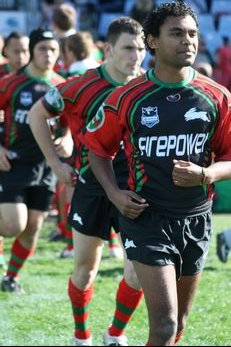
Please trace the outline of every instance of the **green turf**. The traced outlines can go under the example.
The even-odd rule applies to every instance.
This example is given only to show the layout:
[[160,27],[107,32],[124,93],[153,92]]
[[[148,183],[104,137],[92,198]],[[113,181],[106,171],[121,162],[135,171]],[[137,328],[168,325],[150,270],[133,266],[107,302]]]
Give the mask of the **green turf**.
[[[43,228],[36,253],[26,264],[21,274],[20,282],[27,294],[11,294],[0,292],[0,346],[69,346],[73,330],[73,323],[70,304],[67,294],[67,282],[72,269],[73,260],[68,259],[62,260],[57,258],[64,244],[60,242],[52,243],[47,241],[47,236],[53,227],[52,222],[47,222]],[[231,326],[230,322],[231,310],[231,254],[229,261],[224,264],[219,261],[216,255],[215,234],[227,227],[231,228],[231,214],[217,215],[213,217],[214,227],[214,236],[200,286],[189,318],[185,335],[180,345],[197,346],[231,346]],[[90,324],[92,328],[95,345],[102,345],[102,335],[111,320],[114,309],[115,292],[123,272],[121,261],[109,259],[109,252],[106,244],[100,270],[95,285],[95,293],[91,308]],[[131,345],[145,345],[147,337],[147,319],[145,306],[143,301],[126,330]],[[5,240],[6,257],[8,261],[11,240]]]

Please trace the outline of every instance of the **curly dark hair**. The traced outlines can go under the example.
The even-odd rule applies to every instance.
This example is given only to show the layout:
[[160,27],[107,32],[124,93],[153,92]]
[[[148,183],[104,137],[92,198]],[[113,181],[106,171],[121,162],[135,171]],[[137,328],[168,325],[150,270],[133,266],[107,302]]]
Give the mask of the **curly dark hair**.
[[167,17],[182,17],[191,16],[195,21],[197,28],[199,28],[199,22],[196,14],[190,6],[182,1],[176,1],[169,3],[164,3],[158,7],[155,7],[146,18],[143,24],[144,38],[145,45],[147,50],[154,56],[154,50],[150,48],[147,42],[147,38],[150,33],[154,37],[159,37],[160,33],[160,28],[164,23]]

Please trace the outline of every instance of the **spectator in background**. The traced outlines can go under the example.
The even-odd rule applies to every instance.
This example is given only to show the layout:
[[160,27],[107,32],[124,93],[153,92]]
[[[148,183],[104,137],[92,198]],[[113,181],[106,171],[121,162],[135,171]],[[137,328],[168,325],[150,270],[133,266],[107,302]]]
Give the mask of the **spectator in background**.
[[207,63],[211,65],[212,67],[214,64],[214,60],[208,49],[206,45],[206,43],[202,35],[201,35],[199,39],[198,52],[196,59],[194,64],[201,63]]
[[55,7],[54,8],[51,20],[51,27],[52,29],[56,34],[59,39],[63,37],[66,37],[76,33],[77,23],[77,13],[76,9],[72,6],[68,4],[62,4]]
[[51,20],[53,12],[55,6],[62,4],[65,1],[61,0],[43,0],[40,2],[41,14],[41,27],[44,27],[49,28],[51,24]]
[[133,7],[130,13],[130,16],[142,24],[143,21],[147,15],[154,7],[156,5],[155,0],[136,0],[136,2]]
[[214,72],[214,79],[219,83],[231,90],[231,43],[230,39],[226,38],[225,38],[224,42],[224,46],[218,49],[216,56],[216,62]]
[[3,53],[4,55],[8,60],[9,61],[1,65],[0,66],[0,77],[1,77],[11,72],[17,71],[18,70],[29,62],[29,38],[25,35],[18,32],[12,32],[5,40],[5,44],[3,49]]
[[99,64],[93,56],[94,43],[90,33],[88,32],[77,32],[72,35],[67,37],[63,39],[62,48],[63,52],[62,52],[65,65],[68,69],[67,72],[67,76],[71,76],[79,74],[83,74],[87,70],[91,68],[95,68],[99,66]]

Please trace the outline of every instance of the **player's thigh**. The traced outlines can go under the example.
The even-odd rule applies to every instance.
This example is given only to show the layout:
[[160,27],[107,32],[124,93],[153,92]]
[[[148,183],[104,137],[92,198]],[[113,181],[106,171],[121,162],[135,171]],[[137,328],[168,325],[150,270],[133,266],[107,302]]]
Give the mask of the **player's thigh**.
[[4,236],[14,236],[21,232],[26,228],[28,220],[28,211],[27,206],[23,203],[12,203],[8,202],[10,203],[0,203],[0,226],[1,234]]

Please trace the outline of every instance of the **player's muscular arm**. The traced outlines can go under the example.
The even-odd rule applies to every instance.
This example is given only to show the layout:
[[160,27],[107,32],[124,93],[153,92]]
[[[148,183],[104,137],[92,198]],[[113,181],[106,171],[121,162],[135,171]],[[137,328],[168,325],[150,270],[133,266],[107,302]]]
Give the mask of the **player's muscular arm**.
[[134,219],[138,217],[144,210],[148,205],[145,200],[134,192],[124,190],[120,190],[117,185],[111,160],[97,156],[93,152],[89,151],[89,160],[93,171],[96,177],[106,192],[109,199],[117,208],[121,213],[129,218]]
[[56,150],[56,146],[54,145],[49,127],[47,123],[47,119],[50,115],[44,107],[40,100],[34,104],[29,113],[29,121],[32,132],[40,148],[48,162],[51,167],[60,180],[65,183],[71,185],[73,184],[73,170],[70,166],[66,164],[61,162],[58,155]]
[[179,160],[174,160],[173,162],[174,164],[172,176],[173,181],[175,185],[183,187],[190,187],[197,186],[203,184],[210,184],[219,181],[229,179],[231,178],[231,161],[222,162],[218,162],[211,165],[207,168],[203,168],[193,163]]

